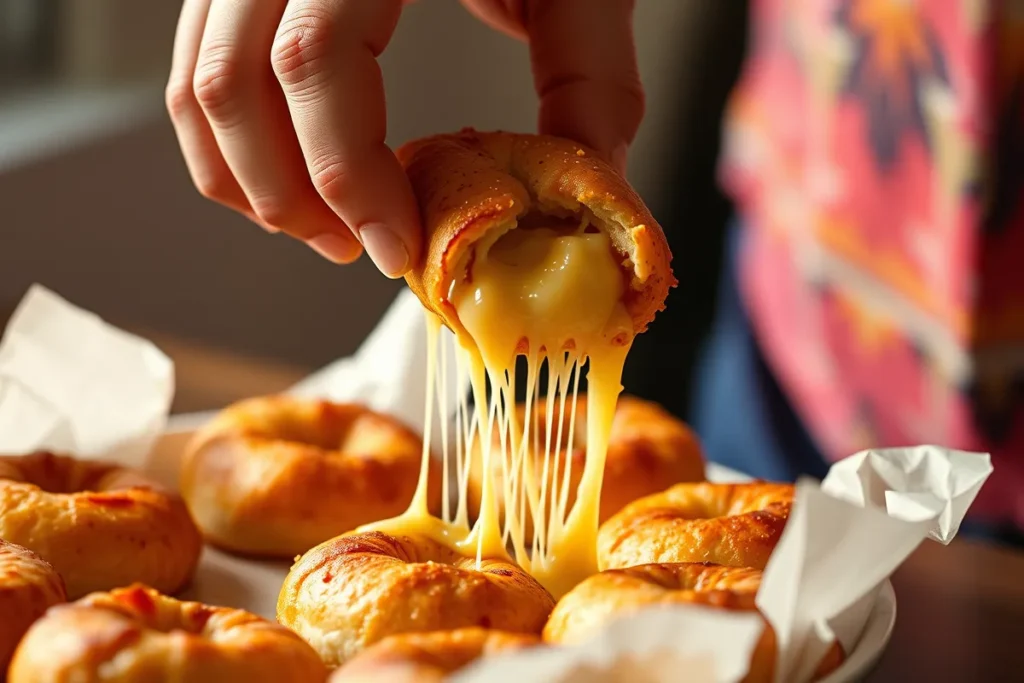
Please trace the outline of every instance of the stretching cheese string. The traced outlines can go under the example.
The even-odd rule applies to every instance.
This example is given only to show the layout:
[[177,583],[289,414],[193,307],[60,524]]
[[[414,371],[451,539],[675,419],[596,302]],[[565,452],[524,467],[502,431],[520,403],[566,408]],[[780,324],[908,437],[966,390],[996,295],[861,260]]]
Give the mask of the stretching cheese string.
[[[473,260],[471,277],[453,284],[451,297],[465,331],[456,335],[455,363],[458,375],[469,380],[471,395],[461,395],[455,414],[453,450],[450,446],[447,415],[441,418],[443,504],[439,518],[428,511],[427,482],[435,394],[439,405],[447,406],[447,354],[439,340],[441,321],[427,312],[428,355],[423,460],[419,484],[408,510],[398,517],[359,528],[397,534],[423,532],[470,557],[513,559],[557,597],[597,570],[596,541],[605,458],[624,365],[633,337],[631,321],[622,302],[625,287],[622,272],[606,234],[588,230],[586,221],[570,232],[556,228],[519,229],[508,232]],[[587,367],[586,456],[574,503],[569,507],[580,376]],[[473,456],[478,454],[483,472],[480,509],[474,524],[470,524],[467,492]],[[516,414],[516,358],[526,358],[525,420]],[[539,377],[546,366],[549,382],[541,396]],[[527,538],[527,523],[532,525],[532,539]],[[454,470],[454,491],[449,481]]]

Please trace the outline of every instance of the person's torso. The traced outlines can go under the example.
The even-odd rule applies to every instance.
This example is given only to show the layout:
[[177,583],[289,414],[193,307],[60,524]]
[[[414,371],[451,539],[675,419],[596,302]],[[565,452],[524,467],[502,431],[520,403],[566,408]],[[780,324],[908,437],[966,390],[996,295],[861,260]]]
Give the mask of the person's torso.
[[1021,3],[967,0],[753,0],[751,45],[745,72],[730,107],[723,177],[749,227],[740,268],[741,288],[764,356],[827,457],[834,460],[870,446],[928,443],[993,452],[997,469],[979,501],[984,512],[1024,522],[1024,10]]

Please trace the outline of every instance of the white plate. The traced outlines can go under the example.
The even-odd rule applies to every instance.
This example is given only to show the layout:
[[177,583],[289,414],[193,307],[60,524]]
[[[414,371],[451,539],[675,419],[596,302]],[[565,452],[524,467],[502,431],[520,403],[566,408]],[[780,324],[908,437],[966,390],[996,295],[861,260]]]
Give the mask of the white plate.
[[[207,547],[204,551],[193,584],[182,596],[188,599],[245,609],[269,619],[275,619],[277,596],[290,565],[288,561],[264,561],[238,557]],[[896,617],[896,599],[891,583],[887,580],[878,591],[863,631],[858,641],[841,666],[820,683],[845,683],[862,680],[877,663],[891,637]],[[178,459],[191,432],[207,419],[210,414],[177,416],[171,419],[167,434],[157,445],[150,460],[151,472],[165,484],[176,487]],[[749,481],[750,476],[710,462],[707,468],[708,479],[712,481]]]

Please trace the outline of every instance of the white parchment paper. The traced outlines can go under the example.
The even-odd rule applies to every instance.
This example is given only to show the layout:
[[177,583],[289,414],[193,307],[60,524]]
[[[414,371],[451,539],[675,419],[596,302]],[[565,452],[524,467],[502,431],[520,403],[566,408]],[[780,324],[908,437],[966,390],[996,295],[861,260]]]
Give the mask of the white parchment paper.
[[552,683],[581,683],[593,681],[603,683],[739,680],[746,672],[751,655],[764,629],[763,621],[756,614],[733,612],[696,606],[682,611],[665,607],[653,607],[641,613],[616,620],[594,638],[577,646],[556,649],[528,650],[481,660],[461,672],[452,679],[458,683],[481,681],[544,681]]
[[[849,652],[856,646],[883,582],[923,540],[952,541],[968,508],[992,470],[989,456],[932,446],[864,451],[835,464],[822,484],[808,479],[798,482],[793,513],[765,572],[757,604],[776,631],[780,648],[776,677],[795,683],[806,682],[834,638]],[[0,453],[50,448],[82,456],[112,458],[128,465],[145,466],[147,454],[166,423],[174,386],[172,363],[150,343],[116,329],[38,285],[27,294],[0,341]],[[682,671],[691,683],[741,680],[763,625],[755,615],[729,613],[697,607],[653,608],[612,623],[590,641],[571,648],[528,651],[482,661],[460,673],[460,682],[678,681]],[[293,388],[296,395],[362,402],[398,417],[417,429],[423,424],[428,343],[423,312],[414,295],[403,289],[377,327],[353,357],[338,360]],[[439,365],[448,398],[434,414],[452,415],[458,395],[451,334],[443,337],[447,361]],[[438,444],[439,430],[433,430],[432,441]]]
[[95,315],[77,307],[40,285],[32,286],[8,323],[0,344],[0,453],[21,453],[43,448],[87,458],[107,457],[135,467],[144,467],[147,454],[165,427],[174,391],[173,363],[150,342],[110,326]]

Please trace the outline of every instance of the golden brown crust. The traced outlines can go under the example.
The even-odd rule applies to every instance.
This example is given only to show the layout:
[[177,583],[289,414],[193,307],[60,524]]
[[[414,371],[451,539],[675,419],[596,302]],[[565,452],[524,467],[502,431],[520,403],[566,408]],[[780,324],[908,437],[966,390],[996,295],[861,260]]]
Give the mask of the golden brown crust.
[[50,564],[28,549],[0,540],[0,616],[0,681],[7,668],[16,646],[30,626],[50,607],[67,600],[63,580]]
[[[761,583],[762,571],[750,568],[728,567],[707,563],[658,563],[601,572],[584,580],[558,602],[544,630],[544,641],[560,644],[578,643],[597,633],[601,628],[617,618],[657,605],[696,605],[740,611],[756,611],[756,595]],[[767,624],[752,656],[750,669],[743,683],[768,683],[773,680],[777,650],[776,638],[773,628]],[[814,679],[822,678],[832,672],[844,660],[841,646],[836,642],[820,663]]]
[[555,602],[547,591],[521,568],[504,560],[484,559],[480,564],[427,537],[407,535],[397,537],[375,531],[334,538],[309,551],[295,563],[284,582],[277,605],[277,620],[302,635],[331,667],[342,664],[369,645],[393,634],[453,629],[474,626],[499,629],[516,633],[539,634]]
[[327,671],[313,650],[292,631],[245,611],[176,600],[138,585],[105,593],[93,593],[72,604],[55,607],[33,625],[18,648],[9,672],[9,683],[42,683],[62,681],[105,681],[111,683],[150,683],[162,681],[187,681],[195,683],[230,681],[315,683],[326,680]]
[[677,283],[670,268],[671,256],[664,233],[636,192],[620,174],[590,151],[568,140],[548,136],[495,132],[479,132],[467,129],[457,133],[434,136],[407,143],[397,153],[412,183],[426,230],[426,247],[419,263],[407,275],[405,280],[427,309],[436,313],[453,331],[463,331],[448,295],[448,287],[478,243],[488,244],[517,225],[517,221],[533,211],[560,218],[587,212],[609,236],[616,252],[621,256],[630,284],[624,300],[637,334],[644,331],[664,305],[669,289]]
[[[658,404],[623,394],[618,401],[609,439],[601,496],[600,521],[604,522],[630,502],[661,491],[676,483],[704,481],[705,465],[699,439],[686,425]],[[587,399],[580,393],[577,404],[571,452],[571,465],[566,509],[571,509],[584,468],[586,452]],[[467,485],[467,498],[470,515],[475,518],[479,510],[483,481],[481,448],[476,442]],[[561,446],[558,469],[549,468],[549,482],[545,490],[551,492],[554,484],[562,485],[565,467],[565,449],[568,445],[570,420],[568,399],[562,419]],[[534,427],[542,437],[539,452],[529,449],[539,477],[543,471],[544,447],[547,431],[545,405],[533,406]],[[503,467],[499,458],[494,458],[491,469],[499,510],[503,509]],[[556,403],[555,422],[551,430],[552,454],[558,439],[558,407]],[[525,403],[517,406],[516,420],[521,426],[525,417]],[[532,518],[526,510],[526,537],[532,539]],[[499,434],[494,434],[494,442],[499,443]]]
[[629,504],[601,526],[598,536],[598,563],[602,569],[627,567],[656,562],[711,562],[728,566],[764,568],[781,535],[790,512],[793,496],[793,485],[758,482],[741,484],[704,483],[680,484]]
[[[422,459],[422,439],[395,419],[358,405],[272,396],[241,401],[223,411],[195,437],[187,449],[182,468],[181,491],[192,513],[208,541],[227,550],[249,554],[291,558],[328,539],[365,524],[398,515],[406,509],[416,488]],[[437,464],[431,461],[428,496],[432,509],[439,508],[441,491]]]
[[22,456],[0,456],[0,538],[30,548],[52,565],[63,578],[71,600],[96,590],[103,590],[143,581],[168,594],[182,589],[193,577],[202,547],[201,538],[181,498],[138,473],[110,464],[41,452]]
[[756,610],[755,599],[761,578],[761,571],[748,568],[725,567],[708,563],[656,563],[623,569],[607,570],[587,578],[559,600],[543,632],[544,641],[563,644],[582,642],[612,619],[648,606],[664,604],[698,604],[743,610]]
[[412,633],[390,636],[369,647],[335,672],[330,679],[330,683],[375,683],[382,680],[391,683],[439,683],[449,676],[479,659],[499,653],[539,646],[542,642],[538,636],[471,627],[447,631],[437,631],[426,633]]

